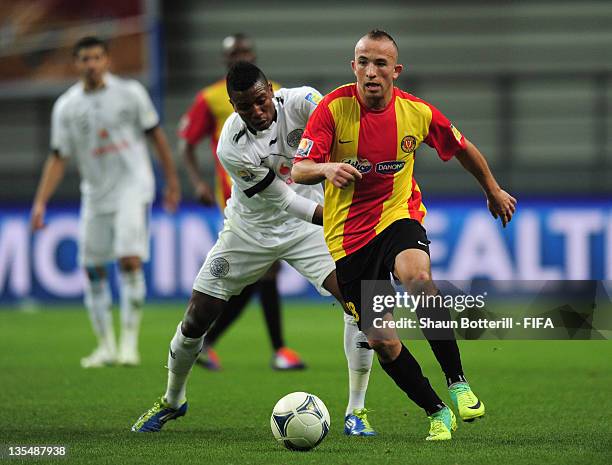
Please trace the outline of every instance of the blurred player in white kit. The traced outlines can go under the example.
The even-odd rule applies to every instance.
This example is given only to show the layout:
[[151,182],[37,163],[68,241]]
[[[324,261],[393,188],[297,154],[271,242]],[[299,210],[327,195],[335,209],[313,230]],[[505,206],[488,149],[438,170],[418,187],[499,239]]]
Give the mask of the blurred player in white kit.
[[[138,336],[146,288],[142,265],[149,257],[149,214],[155,191],[155,181],[146,141],[148,136],[160,159],[165,178],[164,207],[170,211],[175,210],[180,200],[180,190],[172,155],[156,111],[145,88],[138,81],[119,78],[109,72],[108,46],[104,41],[95,37],[85,37],[75,44],[73,53],[80,80],[59,97],[53,108],[51,126],[51,153],[46,162],[31,211],[31,224],[34,231],[43,228],[47,203],[63,177],[67,158],[76,157],[81,179],[81,202],[79,244],[79,263],[86,269],[85,303],[99,344],[92,354],[82,359],[80,364],[85,368],[116,364],[139,365]],[[119,349],[115,339],[110,308],[112,300],[107,274],[107,265],[116,260],[119,266],[121,329]]]

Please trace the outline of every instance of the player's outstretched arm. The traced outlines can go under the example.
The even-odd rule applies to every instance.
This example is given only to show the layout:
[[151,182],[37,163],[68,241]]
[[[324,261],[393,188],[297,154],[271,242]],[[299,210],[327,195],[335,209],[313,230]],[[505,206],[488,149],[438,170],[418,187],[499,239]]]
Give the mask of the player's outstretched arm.
[[31,226],[34,231],[44,227],[44,219],[48,200],[52,196],[64,175],[65,169],[65,161],[58,152],[54,152],[47,158],[37,190],[33,204],[31,214]]
[[175,211],[180,201],[180,186],[171,150],[164,132],[159,125],[147,132],[155,148],[155,150],[161,163],[165,178],[164,201],[164,208],[171,212]]
[[264,189],[257,194],[267,203],[296,217],[305,221],[318,225],[323,225],[323,207],[316,202],[298,194],[290,188],[280,179],[274,177],[274,180]]
[[214,204],[215,200],[213,191],[209,185],[204,180],[201,175],[198,164],[196,151],[195,148],[196,146],[186,141],[182,141],[179,149],[196,196],[197,200],[204,205],[210,206]]
[[482,187],[487,198],[488,207],[494,218],[500,218],[504,228],[509,223],[516,209],[517,200],[501,188],[495,179],[491,171],[485,158],[481,153],[476,146],[466,139],[466,150],[458,153],[455,156],[466,170],[470,172],[478,181]]
[[333,162],[327,163],[316,163],[312,160],[304,159],[293,165],[291,176],[295,182],[302,184],[316,184],[325,180],[329,181],[333,185],[341,189],[345,188],[353,182],[362,178],[361,173],[354,167],[347,163],[337,163]]

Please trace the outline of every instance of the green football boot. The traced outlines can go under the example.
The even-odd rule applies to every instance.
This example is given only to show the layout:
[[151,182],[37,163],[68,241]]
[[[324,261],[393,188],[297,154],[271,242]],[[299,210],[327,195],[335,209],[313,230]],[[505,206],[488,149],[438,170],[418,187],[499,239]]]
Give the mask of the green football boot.
[[448,387],[451,399],[457,409],[460,418],[465,422],[471,422],[478,418],[485,416],[485,405],[475,395],[467,382],[457,382]]
[[452,437],[452,432],[457,429],[457,425],[456,418],[451,409],[445,406],[443,409],[429,416],[430,422],[430,428],[428,437],[426,437],[426,441],[450,440]]

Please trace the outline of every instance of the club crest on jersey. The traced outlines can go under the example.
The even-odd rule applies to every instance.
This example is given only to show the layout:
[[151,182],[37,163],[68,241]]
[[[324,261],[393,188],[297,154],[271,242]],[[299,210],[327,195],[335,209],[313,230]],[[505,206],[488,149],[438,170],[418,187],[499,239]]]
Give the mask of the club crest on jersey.
[[297,156],[303,157],[307,157],[309,154],[313,146],[313,141],[309,139],[305,138],[302,138],[299,144],[298,149],[296,153]]
[[292,131],[288,133],[286,140],[288,145],[293,148],[297,148],[299,144],[303,134],[304,130],[303,128],[299,128]]
[[346,158],[342,160],[343,163],[347,163],[357,169],[361,174],[365,174],[371,171],[372,167],[371,163],[366,159],[358,157],[353,158]]
[[228,274],[230,266],[228,261],[224,257],[219,257],[212,260],[210,264],[210,272],[212,276],[220,278],[225,276]]
[[416,149],[417,143],[416,138],[413,136],[408,135],[410,136],[405,136],[402,140],[400,145],[402,150],[406,153],[411,153]]
[[244,169],[245,170],[239,170],[237,174],[246,182],[249,182],[254,180],[256,176],[255,174],[248,170]]
[[317,92],[311,92],[306,95],[305,99],[315,105],[315,106],[319,104],[322,99],[322,95]]
[[395,160],[391,160],[393,161],[389,161],[381,162],[377,163],[375,169],[376,173],[381,174],[394,174],[400,171],[405,165],[405,161]]
[[455,126],[451,124],[450,127],[453,133],[453,134],[458,142],[461,142],[462,137],[463,137],[459,130],[454,127]]

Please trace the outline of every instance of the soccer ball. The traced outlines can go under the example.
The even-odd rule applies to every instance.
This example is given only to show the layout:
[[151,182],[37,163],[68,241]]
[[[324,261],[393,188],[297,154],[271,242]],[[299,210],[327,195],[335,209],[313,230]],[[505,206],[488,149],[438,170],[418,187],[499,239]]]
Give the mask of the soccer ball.
[[330,415],[325,405],[317,396],[304,392],[293,392],[280,399],[274,407],[270,421],[273,434],[278,442],[282,442],[287,449],[303,451],[309,450],[317,446],[327,435],[330,425]]

